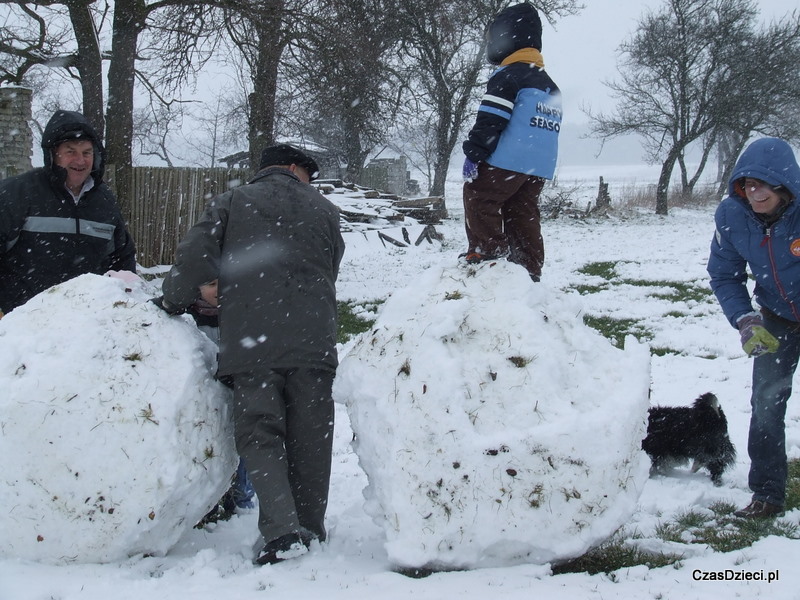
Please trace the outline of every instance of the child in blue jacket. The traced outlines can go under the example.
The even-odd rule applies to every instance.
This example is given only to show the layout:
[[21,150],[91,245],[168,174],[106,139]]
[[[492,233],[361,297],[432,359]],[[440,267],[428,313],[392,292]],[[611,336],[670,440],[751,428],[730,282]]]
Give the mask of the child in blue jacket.
[[539,197],[546,180],[554,177],[562,115],[561,95],[557,86],[545,71],[541,51],[542,23],[535,8],[527,2],[509,7],[497,14],[487,30],[487,60],[499,67],[490,78],[474,124],[462,148],[465,154],[463,198],[468,249],[465,255],[467,262],[474,263],[505,256],[526,268],[534,281],[539,281],[544,260],[544,247],[540,226]]
[[[800,167],[789,144],[779,138],[764,138],[751,143],[739,157],[729,181],[728,196],[720,204],[715,214],[716,228],[708,263],[711,286],[729,322],[739,330],[743,348],[748,355],[754,357],[748,450],[751,461],[749,485],[753,493],[751,504],[734,514],[744,518],[771,517],[783,513],[787,475],[784,416],[792,388],[792,379],[800,357],[800,209],[796,201],[800,191]],[[747,266],[755,279],[754,296],[759,309],[754,311],[748,289]]]

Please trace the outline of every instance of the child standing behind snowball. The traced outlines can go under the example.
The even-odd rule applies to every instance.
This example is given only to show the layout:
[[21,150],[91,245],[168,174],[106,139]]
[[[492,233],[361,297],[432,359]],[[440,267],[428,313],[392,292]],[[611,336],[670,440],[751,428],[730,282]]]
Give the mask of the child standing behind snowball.
[[536,9],[528,2],[509,7],[497,14],[487,30],[487,61],[500,66],[490,78],[473,127],[463,145],[465,156],[463,197],[468,248],[465,258],[471,264],[508,255],[509,260],[526,268],[535,282],[539,280],[544,260],[544,247],[540,226],[539,197],[546,179],[552,179],[555,171],[562,114],[561,94],[557,86],[545,71],[541,50],[542,24]]

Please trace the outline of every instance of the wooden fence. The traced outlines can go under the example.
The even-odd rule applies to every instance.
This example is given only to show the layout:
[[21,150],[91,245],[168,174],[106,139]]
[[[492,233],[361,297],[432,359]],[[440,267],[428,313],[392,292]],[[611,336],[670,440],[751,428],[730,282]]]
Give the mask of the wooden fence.
[[[134,167],[132,171],[129,198],[121,208],[137,248],[137,263],[144,267],[171,265],[174,261],[177,245],[191,226],[199,219],[208,201],[215,196],[248,181],[252,174],[248,169],[214,169],[147,167]],[[436,223],[448,215],[443,197],[407,199],[347,184],[349,189],[340,180],[320,180],[315,183],[322,193],[341,196],[337,204],[342,215],[344,231],[375,228],[371,221],[402,221],[406,215],[424,224]],[[116,190],[114,166],[107,166],[105,178],[112,190]]]
[[[178,243],[190,227],[199,219],[207,202],[216,195],[247,181],[250,175],[248,169],[207,169],[152,167],[135,167],[132,171],[132,190],[131,197],[123,208],[124,217],[128,220],[129,231],[137,246],[137,262],[144,267],[172,264]],[[106,180],[114,190],[114,167],[108,167]]]

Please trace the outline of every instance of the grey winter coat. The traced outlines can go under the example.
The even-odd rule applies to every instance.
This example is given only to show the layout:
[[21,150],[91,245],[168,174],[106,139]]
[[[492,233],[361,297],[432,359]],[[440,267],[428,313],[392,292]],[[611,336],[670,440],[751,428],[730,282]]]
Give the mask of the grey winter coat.
[[314,188],[302,182],[288,170],[280,167],[270,167],[259,172],[251,182],[215,197],[208,205],[202,217],[189,231],[179,245],[175,263],[162,285],[165,304],[184,309],[196,301],[200,285],[219,279],[220,325],[219,375],[226,375],[282,368],[305,367],[337,368],[335,284],[345,245],[340,233],[338,209]]

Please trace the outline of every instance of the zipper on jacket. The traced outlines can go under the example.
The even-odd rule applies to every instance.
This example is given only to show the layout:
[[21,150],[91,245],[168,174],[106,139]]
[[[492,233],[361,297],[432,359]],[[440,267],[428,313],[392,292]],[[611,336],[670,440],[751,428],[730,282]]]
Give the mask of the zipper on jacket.
[[[771,236],[771,227],[765,227],[764,232],[764,237],[760,245],[762,247],[763,247],[769,243]],[[771,258],[771,254],[770,252],[770,256]]]

